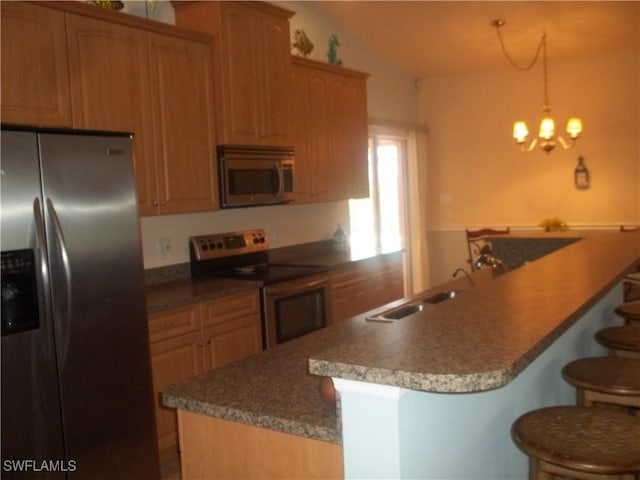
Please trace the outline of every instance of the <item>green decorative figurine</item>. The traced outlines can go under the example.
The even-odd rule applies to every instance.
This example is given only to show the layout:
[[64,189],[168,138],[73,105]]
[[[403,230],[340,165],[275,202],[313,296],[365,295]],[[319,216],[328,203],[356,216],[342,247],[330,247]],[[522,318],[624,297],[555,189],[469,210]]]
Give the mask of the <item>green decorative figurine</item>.
[[329,63],[332,64],[341,66],[343,61],[337,58],[337,47],[340,46],[338,38],[336,34],[332,34],[329,38],[329,42],[328,59]]
[[306,34],[304,30],[296,29],[294,32],[294,41],[292,45],[303,57],[307,57],[312,51],[314,47],[314,45],[311,41]]

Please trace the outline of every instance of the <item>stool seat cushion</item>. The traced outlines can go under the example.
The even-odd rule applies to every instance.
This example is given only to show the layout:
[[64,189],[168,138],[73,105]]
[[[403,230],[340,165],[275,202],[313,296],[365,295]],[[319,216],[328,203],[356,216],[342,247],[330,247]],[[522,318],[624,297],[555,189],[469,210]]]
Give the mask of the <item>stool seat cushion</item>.
[[512,437],[517,447],[530,456],[564,467],[589,473],[618,474],[640,471],[640,418],[607,409],[591,407],[560,406],[543,408],[526,413],[517,419],[512,426]]
[[614,312],[618,315],[624,318],[634,320],[640,320],[640,302],[628,302],[630,303],[625,303],[615,308]]
[[640,395],[640,359],[615,357],[591,357],[576,360],[566,365],[562,370],[562,375],[565,380],[576,387],[616,395]]
[[595,336],[596,341],[607,348],[636,352],[640,352],[640,325],[628,325],[624,326],[620,326],[604,328],[597,332]]

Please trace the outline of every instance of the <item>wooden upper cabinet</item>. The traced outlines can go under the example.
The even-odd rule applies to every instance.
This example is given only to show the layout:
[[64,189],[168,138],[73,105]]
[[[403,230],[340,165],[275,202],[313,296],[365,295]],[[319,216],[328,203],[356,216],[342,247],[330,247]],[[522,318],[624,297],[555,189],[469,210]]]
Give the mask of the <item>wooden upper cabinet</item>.
[[216,94],[216,115],[218,143],[225,144],[291,146],[290,121],[290,106],[289,75],[291,70],[289,20],[293,12],[262,2],[239,2],[233,1],[207,2],[173,1],[177,25],[213,35],[217,40],[214,58],[217,85]]
[[2,60],[1,77],[1,115],[3,123],[8,123],[62,127],[70,127],[72,122],[65,31],[65,16],[63,12],[47,9],[21,2],[1,2],[1,56]]
[[329,131],[331,127],[328,107],[329,93],[328,85],[330,80],[329,74],[323,70],[308,68],[293,61],[291,77],[292,117],[292,131],[296,162],[295,167],[295,201],[299,203],[327,201],[331,200],[329,186]]
[[2,122],[133,132],[133,155],[140,215],[185,213],[216,210],[218,206],[215,160],[215,136],[212,53],[212,40],[210,36],[76,2],[2,2]]
[[293,57],[291,80],[293,144],[296,152],[296,203],[332,201],[369,196],[368,179],[368,137],[366,91],[366,74],[298,57]]
[[154,213],[152,204],[157,198],[155,182],[155,168],[153,160],[153,136],[150,91],[149,57],[146,32],[121,25],[76,15],[68,15],[67,27],[74,127],[134,132],[133,153],[140,213]]
[[329,89],[331,93],[328,100],[331,120],[333,124],[329,145],[329,157],[332,163],[330,170],[333,193],[338,199],[360,198],[369,196],[368,179],[368,139],[366,89],[363,79],[347,75],[343,76],[333,75],[331,81]]
[[179,38],[150,33],[150,68],[152,81],[150,85],[155,146],[156,178],[158,191],[159,213],[179,213],[212,210],[217,209],[218,205],[216,180],[215,129],[213,109],[213,81],[211,67],[211,47],[207,44],[202,44]]

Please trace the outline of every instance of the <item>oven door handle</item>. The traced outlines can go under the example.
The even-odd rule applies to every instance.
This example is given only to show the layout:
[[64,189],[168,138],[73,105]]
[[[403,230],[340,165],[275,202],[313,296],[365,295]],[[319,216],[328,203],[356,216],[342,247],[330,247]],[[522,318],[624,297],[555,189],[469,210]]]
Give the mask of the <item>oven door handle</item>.
[[308,290],[328,284],[328,277],[324,277],[322,278],[317,278],[305,281],[293,282],[287,282],[282,284],[269,286],[265,288],[265,293],[270,296],[286,296],[303,291]]

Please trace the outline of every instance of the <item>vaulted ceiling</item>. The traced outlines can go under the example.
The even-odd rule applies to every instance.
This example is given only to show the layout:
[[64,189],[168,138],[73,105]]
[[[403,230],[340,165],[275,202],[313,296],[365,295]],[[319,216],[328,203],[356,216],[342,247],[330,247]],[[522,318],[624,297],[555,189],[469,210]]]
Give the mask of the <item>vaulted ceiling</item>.
[[490,25],[491,20],[499,18],[506,20],[502,33],[507,50],[516,62],[523,65],[531,62],[542,34],[546,29],[548,58],[555,59],[636,47],[640,44],[640,1],[351,1],[334,1],[318,0],[312,2],[318,9],[349,31],[373,50],[416,78],[440,75],[458,74],[506,66],[507,62],[501,51],[495,28]]

